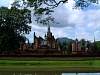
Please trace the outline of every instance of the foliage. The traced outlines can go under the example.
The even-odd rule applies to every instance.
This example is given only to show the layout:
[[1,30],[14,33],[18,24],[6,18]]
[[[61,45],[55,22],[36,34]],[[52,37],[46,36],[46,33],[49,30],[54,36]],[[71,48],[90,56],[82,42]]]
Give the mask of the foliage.
[[10,9],[9,9],[5,7],[1,7],[0,10],[0,48],[1,52],[2,50],[6,51],[10,50],[8,51],[15,50],[17,47],[18,49],[19,43],[19,41],[24,41],[25,40],[23,36],[21,35],[25,34],[29,34],[30,30],[31,32],[31,27],[27,24],[30,23],[31,23],[31,18],[30,11],[26,9],[21,10],[23,9],[18,9],[13,7]]
[[98,0],[75,0],[75,6],[76,8],[80,8],[83,9],[87,7],[92,3],[98,3]]
[[100,41],[96,41],[95,44],[95,50],[98,52],[100,52]]
[[13,29],[15,33],[16,31],[18,35],[19,33],[19,35],[22,34],[26,34],[24,33],[28,34],[31,28],[31,27],[26,24],[31,23],[31,18],[30,11],[29,11],[26,9],[21,10],[16,8],[12,8],[10,9],[2,7],[0,9],[0,26],[1,28],[7,26],[5,27],[9,27]]

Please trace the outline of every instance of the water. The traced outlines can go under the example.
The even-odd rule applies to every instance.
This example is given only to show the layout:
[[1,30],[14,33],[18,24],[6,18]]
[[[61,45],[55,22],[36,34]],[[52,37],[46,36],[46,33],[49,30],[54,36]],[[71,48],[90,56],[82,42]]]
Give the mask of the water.
[[100,73],[62,73],[62,75],[100,75]]
[[22,72],[18,71],[17,72],[15,71],[7,71],[9,72],[5,71],[0,71],[0,75],[100,75],[100,73],[68,73],[56,72],[28,72],[20,71]]

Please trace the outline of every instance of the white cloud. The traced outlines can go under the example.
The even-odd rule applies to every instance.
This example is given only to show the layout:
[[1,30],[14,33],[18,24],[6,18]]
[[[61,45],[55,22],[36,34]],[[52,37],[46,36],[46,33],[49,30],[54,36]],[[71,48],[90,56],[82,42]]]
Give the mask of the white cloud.
[[95,38],[96,40],[100,41],[100,30],[98,30],[94,32]]
[[[88,10],[80,10],[76,9],[72,10],[74,9],[69,9],[67,5],[66,3],[66,5],[67,9],[69,14],[68,13],[69,17],[68,22],[69,22],[75,25],[75,34],[76,32],[75,36],[76,34],[77,38],[81,39],[84,38],[89,40],[93,40],[94,35],[93,34],[95,31],[100,30],[100,14],[99,16],[100,13],[100,5],[96,5],[96,4],[90,6],[92,7],[85,8]],[[100,40],[99,36],[100,38],[100,35],[96,35],[97,38],[95,39]],[[72,2],[71,2],[72,4],[74,3]],[[99,9],[97,9],[98,7]]]
[[15,1],[13,0],[9,0],[9,4],[8,8],[11,8],[11,4]]

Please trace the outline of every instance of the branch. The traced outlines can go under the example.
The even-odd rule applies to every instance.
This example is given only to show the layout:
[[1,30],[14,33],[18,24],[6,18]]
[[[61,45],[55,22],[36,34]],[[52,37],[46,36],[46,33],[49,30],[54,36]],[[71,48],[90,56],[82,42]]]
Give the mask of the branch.
[[53,8],[58,6],[60,3],[64,3],[68,1],[69,0],[65,0],[57,2],[54,0],[53,0],[55,4],[50,4],[45,1],[44,0],[44,4],[46,4],[48,6],[52,6]]

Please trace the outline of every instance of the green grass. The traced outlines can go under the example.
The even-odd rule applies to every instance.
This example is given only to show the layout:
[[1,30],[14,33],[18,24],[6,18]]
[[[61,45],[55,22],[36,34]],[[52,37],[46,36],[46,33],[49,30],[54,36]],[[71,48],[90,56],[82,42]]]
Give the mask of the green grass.
[[36,60],[31,60],[33,59],[29,60],[30,59],[26,60],[22,59],[24,60],[19,59],[21,60],[16,59],[18,60],[14,60],[14,58],[9,60],[7,59],[1,59],[0,62],[0,71],[11,70],[11,71],[14,70],[22,70],[26,71],[24,70],[28,71],[26,70],[31,71],[29,70],[33,71],[34,70],[39,71],[43,70],[44,71],[57,71],[55,70],[59,71],[63,70],[61,71],[95,71],[93,70],[97,71],[100,70],[100,60],[99,59],[95,59],[87,60],[88,59],[84,60],[86,59],[82,60],[62,60],[64,61],[58,60],[54,60],[56,61],[49,59],[51,60],[42,60],[44,59],[38,60],[40,59]]
[[36,67],[40,66],[38,67],[42,66],[55,67],[59,66],[60,67],[100,67],[100,60],[90,60],[76,61],[71,61],[73,60],[69,61],[45,61],[47,60],[39,61],[31,61],[33,60],[29,61],[25,61],[11,60],[0,60],[0,66],[34,66],[32,67],[36,66]]

